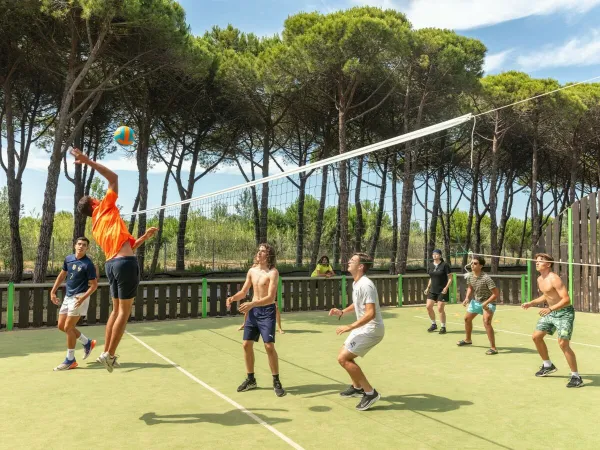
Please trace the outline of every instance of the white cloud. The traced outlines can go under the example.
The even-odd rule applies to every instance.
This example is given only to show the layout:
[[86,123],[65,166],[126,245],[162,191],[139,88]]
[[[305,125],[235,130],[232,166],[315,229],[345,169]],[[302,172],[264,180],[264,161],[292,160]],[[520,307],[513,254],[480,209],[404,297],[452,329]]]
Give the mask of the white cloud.
[[498,53],[492,54],[487,55],[485,59],[484,68],[484,72],[487,74],[498,71],[499,69],[503,69],[508,56],[513,52],[513,49],[509,49]]
[[572,38],[562,45],[552,46],[547,46],[542,49],[521,55],[517,58],[517,62],[523,70],[533,71],[551,67],[586,66],[600,64],[600,29],[594,29],[586,36]]
[[351,0],[352,3],[392,8],[405,12],[415,28],[434,27],[461,30],[487,26],[535,15],[546,15],[559,12],[573,14],[582,14],[600,4],[600,0],[455,0]]

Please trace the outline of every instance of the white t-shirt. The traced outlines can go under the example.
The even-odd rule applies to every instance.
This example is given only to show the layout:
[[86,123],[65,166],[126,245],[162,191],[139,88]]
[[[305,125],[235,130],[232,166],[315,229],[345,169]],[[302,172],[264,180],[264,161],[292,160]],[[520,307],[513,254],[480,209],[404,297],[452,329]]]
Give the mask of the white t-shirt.
[[373,282],[367,276],[362,276],[359,280],[353,283],[353,302],[356,314],[358,320],[365,315],[366,308],[366,304],[375,304],[375,316],[371,321],[359,328],[352,331],[363,334],[370,334],[374,336],[383,336],[385,331],[379,304],[377,291]]

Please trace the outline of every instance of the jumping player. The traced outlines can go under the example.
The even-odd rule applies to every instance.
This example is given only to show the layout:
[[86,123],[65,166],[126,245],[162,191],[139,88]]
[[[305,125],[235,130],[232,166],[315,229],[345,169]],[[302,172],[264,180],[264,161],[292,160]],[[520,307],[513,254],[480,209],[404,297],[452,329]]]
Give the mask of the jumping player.
[[113,309],[106,326],[104,351],[97,360],[102,363],[110,373],[114,370],[116,358],[115,353],[126,327],[127,322],[131,314],[132,305],[137,292],[140,275],[137,259],[134,255],[134,250],[153,235],[158,229],[154,227],[149,228],[144,235],[136,240],[129,232],[116,205],[116,201],[118,197],[118,176],[106,167],[90,159],[78,149],[74,148],[70,152],[75,158],[75,164],[86,164],[105,177],[108,182],[108,189],[104,199],[100,201],[89,196],[82,197],[78,204],[78,211],[83,214],[92,218],[92,231],[94,239],[105,253],[106,259],[105,270],[110,286],[111,295],[113,302]]

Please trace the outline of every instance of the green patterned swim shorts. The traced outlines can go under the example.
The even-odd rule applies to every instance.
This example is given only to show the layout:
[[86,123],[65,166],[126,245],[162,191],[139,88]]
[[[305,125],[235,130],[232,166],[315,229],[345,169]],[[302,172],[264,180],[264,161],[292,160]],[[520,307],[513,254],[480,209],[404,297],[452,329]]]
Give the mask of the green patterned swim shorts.
[[552,312],[545,316],[540,318],[535,329],[537,330],[545,332],[550,335],[552,335],[558,330],[557,338],[567,340],[571,340],[573,330],[575,315],[575,309],[571,306]]

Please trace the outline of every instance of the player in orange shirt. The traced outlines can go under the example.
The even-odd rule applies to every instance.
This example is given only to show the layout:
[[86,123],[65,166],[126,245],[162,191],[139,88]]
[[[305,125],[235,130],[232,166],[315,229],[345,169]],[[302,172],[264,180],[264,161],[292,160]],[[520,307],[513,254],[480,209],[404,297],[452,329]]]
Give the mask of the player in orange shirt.
[[155,234],[158,229],[154,227],[149,228],[144,235],[136,240],[129,232],[116,205],[118,194],[118,176],[106,167],[90,159],[78,149],[74,148],[70,152],[75,158],[75,164],[86,164],[105,177],[109,184],[107,192],[103,200],[99,200],[89,196],[82,197],[78,204],[78,212],[92,218],[92,234],[94,239],[104,252],[106,257],[105,271],[110,285],[111,296],[113,301],[113,309],[106,326],[104,351],[97,360],[103,364],[108,371],[112,373],[116,360],[115,353],[126,327],[139,284],[140,272],[137,259],[134,255],[134,250]]

